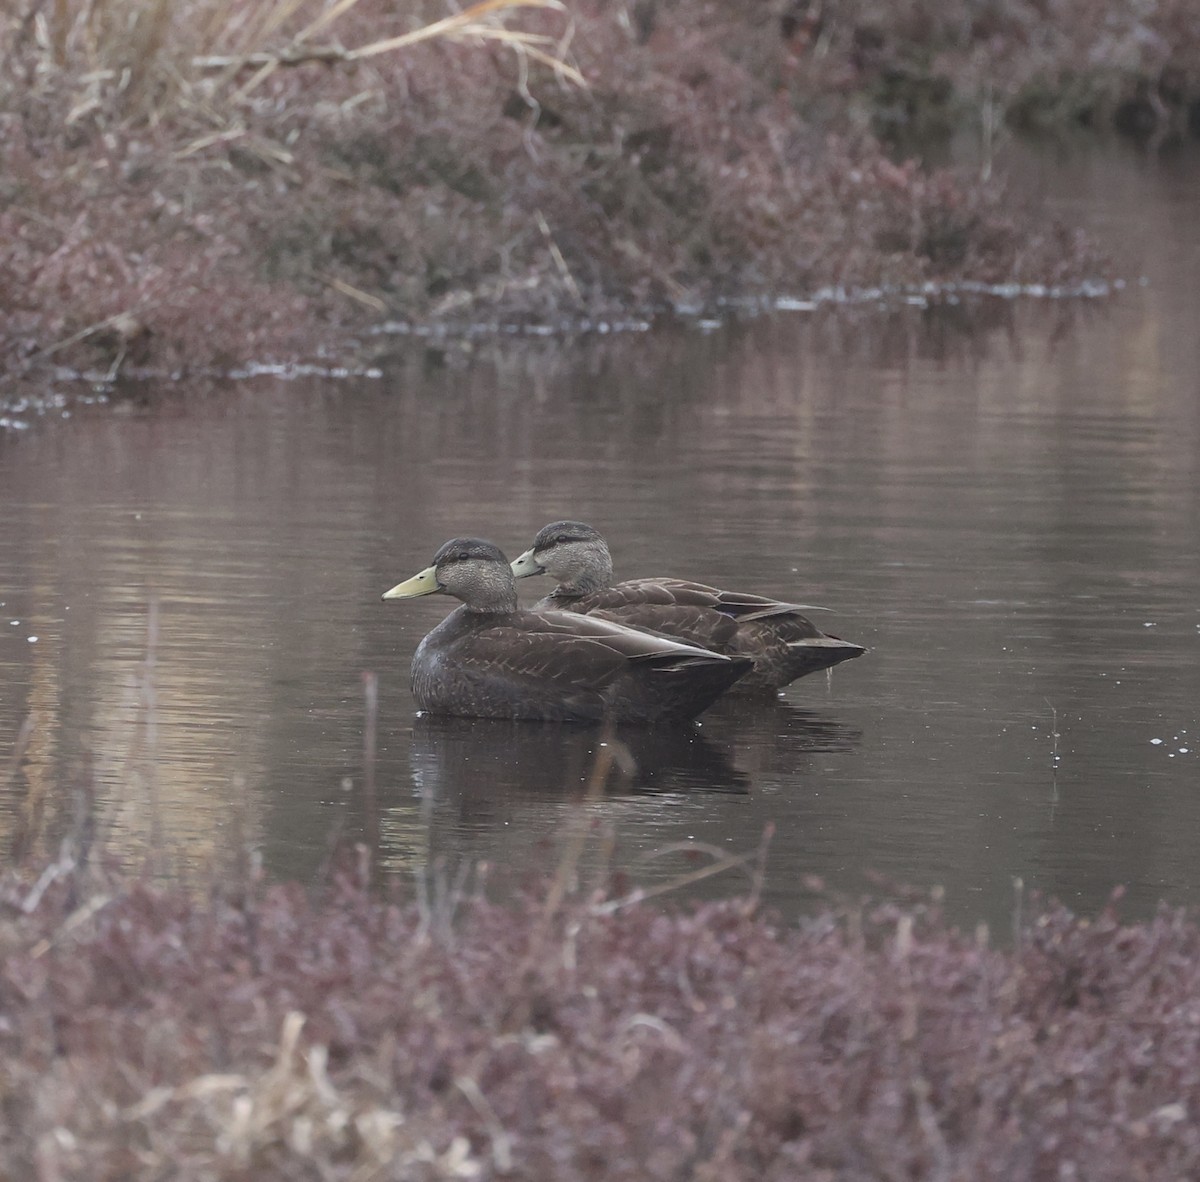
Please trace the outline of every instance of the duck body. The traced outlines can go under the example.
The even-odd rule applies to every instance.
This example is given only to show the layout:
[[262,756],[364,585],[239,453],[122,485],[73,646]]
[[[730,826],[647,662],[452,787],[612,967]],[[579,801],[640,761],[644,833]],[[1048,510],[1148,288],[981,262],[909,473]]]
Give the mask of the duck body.
[[611,721],[644,724],[685,721],[699,714],[753,666],[749,659],[727,656],[601,618],[555,610],[520,610],[509,564],[497,547],[477,539],[456,539],[440,548],[433,566],[387,592],[384,598],[405,598],[440,591],[464,600],[419,643],[412,662],[412,689],[418,708],[431,714],[565,722]]
[[804,613],[813,609],[756,595],[727,591],[700,583],[670,578],[643,578],[614,582],[607,544],[593,528],[577,522],[557,522],[543,528],[532,546],[512,564],[517,578],[545,572],[561,580],[557,589],[538,603],[535,610],[575,612],[665,634],[728,656],[750,658],[754,667],[736,683],[733,693],[777,691],[796,679],[861,655],[865,647],[822,632]]

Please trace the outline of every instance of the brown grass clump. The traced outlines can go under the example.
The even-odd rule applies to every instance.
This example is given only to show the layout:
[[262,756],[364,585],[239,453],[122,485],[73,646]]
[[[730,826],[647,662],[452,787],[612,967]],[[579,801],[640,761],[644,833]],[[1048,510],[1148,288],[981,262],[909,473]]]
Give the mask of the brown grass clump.
[[1051,906],[1022,928],[1011,951],[946,928],[934,907],[890,905],[817,915],[794,927],[758,915],[744,900],[669,910],[534,890],[513,906],[441,896],[436,904],[378,895],[349,873],[314,898],[295,886],[266,887],[255,880],[207,897],[138,883],[104,884],[67,869],[35,880],[10,873],[0,885],[0,1050],[0,1175],[63,1180],[452,1178],[553,1180],[937,1178],[1005,1182],[1067,1177],[1141,1179],[1196,1177],[1200,1170],[1200,929],[1184,914],[1164,910],[1146,923],[1122,924],[1111,909],[1090,922]]
[[[432,1],[400,10],[383,0],[158,0],[36,0],[0,15],[0,286],[8,302],[0,333],[0,368],[19,369],[47,361],[107,367],[225,365],[231,360],[355,351],[349,336],[390,319],[460,327],[531,321],[556,326],[854,288],[932,290],[953,283],[1070,285],[1104,268],[1083,238],[1015,205],[993,180],[930,170],[881,146],[899,128],[927,129],[926,108],[1004,110],[1041,77],[1022,64],[1102,51],[1083,43],[1099,23],[1034,17],[1023,0],[998,5],[990,21],[977,5],[840,5],[650,0],[629,6],[592,0],[485,0],[460,12]],[[1197,47],[1180,0],[1164,0],[1113,26],[1113,53],[1144,43],[1147,20],[1179,34],[1163,61],[1142,56],[1129,68],[1180,77],[1178,95],[1191,95],[1190,73],[1174,70]]]

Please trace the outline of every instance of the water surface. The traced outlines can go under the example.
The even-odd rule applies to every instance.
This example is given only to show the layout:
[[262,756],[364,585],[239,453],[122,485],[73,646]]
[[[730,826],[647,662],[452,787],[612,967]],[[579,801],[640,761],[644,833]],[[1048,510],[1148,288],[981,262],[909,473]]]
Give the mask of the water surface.
[[[1200,470],[1198,162],[1099,155],[1026,162],[1024,179],[1069,217],[1113,236],[1127,271],[1149,277],[1106,304],[1029,304],[842,316],[789,314],[705,332],[694,326],[570,344],[398,346],[383,381],[251,381],[136,396],[0,438],[0,768],[28,717],[33,725],[23,759],[0,785],[0,827],[11,847],[51,849],[71,817],[71,787],[94,775],[105,841],[134,865],[150,849],[169,850],[168,867],[222,864],[244,841],[257,845],[271,874],[312,877],[339,836],[369,841],[393,873],[473,858],[516,869],[556,863],[577,822],[590,831],[584,869],[609,860],[651,885],[705,864],[675,847],[690,840],[735,853],[756,849],[771,824],[766,896],[789,913],[809,902],[808,876],[857,894],[873,871],[897,882],[944,886],[953,915],[1006,924],[1016,877],[1086,910],[1126,883],[1133,913],[1159,900],[1200,903]],[[515,556],[548,519],[588,520],[609,535],[619,575],[667,573],[830,607],[821,626],[870,647],[864,658],[796,683],[777,703],[714,708],[693,731],[600,735],[586,729],[416,718],[406,679],[412,648],[450,607],[442,598],[381,604],[380,592],[427,564],[440,542],[459,533],[487,535]],[[373,779],[364,756],[364,671],[380,678]],[[597,754],[617,756],[599,797],[594,785]]]

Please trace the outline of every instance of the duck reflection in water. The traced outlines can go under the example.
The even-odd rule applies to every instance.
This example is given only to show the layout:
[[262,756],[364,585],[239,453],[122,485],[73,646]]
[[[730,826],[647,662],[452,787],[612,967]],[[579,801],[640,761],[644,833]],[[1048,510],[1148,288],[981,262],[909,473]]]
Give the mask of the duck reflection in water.
[[706,715],[704,722],[672,727],[549,726],[516,720],[474,719],[418,714],[409,734],[381,744],[396,753],[394,765],[383,754],[382,781],[395,785],[383,829],[381,855],[389,867],[432,865],[442,858],[450,869],[479,861],[512,868],[528,866],[533,844],[554,840],[567,819],[602,820],[655,845],[653,834],[671,835],[680,818],[695,810],[707,817],[750,816],[758,789],[803,795],[814,758],[855,749],[861,732],[819,712],[798,709],[786,701],[725,700]]
[[728,696],[704,717],[703,730],[710,740],[731,747],[735,767],[757,787],[770,780],[785,789],[800,786],[813,755],[844,754],[857,748],[862,738],[862,730],[820,711],[800,707],[781,697],[771,699]]
[[861,730],[816,712],[799,709],[786,702],[726,701],[707,715],[704,724],[669,728],[542,727],[517,721],[449,718],[422,714],[413,723],[409,752],[414,784],[425,799],[459,798],[465,807],[491,816],[500,799],[511,801],[584,796],[593,789],[599,761],[611,760],[601,788],[605,797],[686,792],[748,795],[768,777],[799,788],[813,755],[851,752],[861,740]]
[[544,727],[517,721],[444,717],[422,714],[414,722],[409,749],[414,783],[424,797],[441,801],[456,796],[464,809],[494,815],[500,800],[510,801],[583,795],[599,790],[605,797],[699,791],[741,795],[750,791],[750,781],[735,769],[723,743],[711,741],[696,727]]

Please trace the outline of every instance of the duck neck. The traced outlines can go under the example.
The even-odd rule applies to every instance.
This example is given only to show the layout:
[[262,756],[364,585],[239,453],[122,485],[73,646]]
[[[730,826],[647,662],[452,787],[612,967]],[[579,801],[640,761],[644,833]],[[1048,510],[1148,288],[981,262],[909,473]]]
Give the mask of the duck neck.
[[495,577],[482,580],[472,588],[470,600],[464,604],[468,611],[481,614],[512,613],[518,609],[518,593],[510,575],[506,580],[501,576],[509,574],[506,567]]
[[572,570],[560,581],[553,594],[556,598],[575,599],[606,589],[613,584],[613,571],[611,559],[607,552],[593,552],[588,555],[588,561]]

